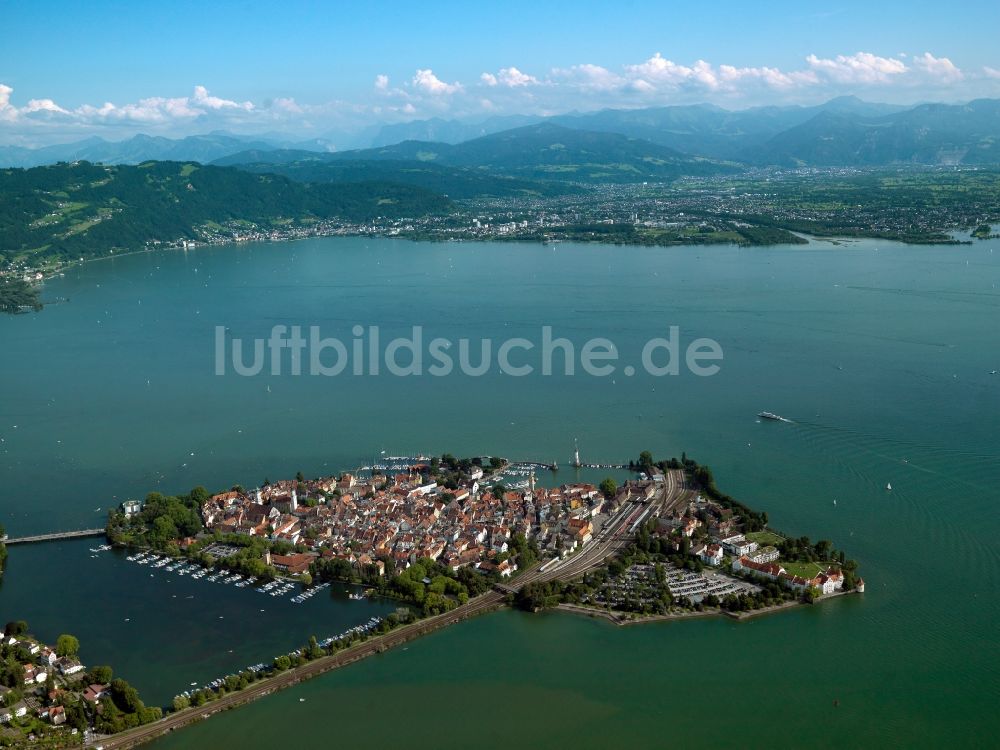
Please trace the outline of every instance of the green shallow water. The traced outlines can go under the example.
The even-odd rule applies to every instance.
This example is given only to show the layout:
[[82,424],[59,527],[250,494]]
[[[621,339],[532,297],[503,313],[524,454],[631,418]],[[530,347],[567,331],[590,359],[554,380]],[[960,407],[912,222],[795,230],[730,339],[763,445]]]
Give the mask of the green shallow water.
[[[721,487],[769,515],[775,528],[835,541],[861,562],[869,593],[747,623],[700,621],[621,629],[569,616],[502,613],[478,619],[185,731],[161,744],[214,748],[239,738],[246,747],[270,747],[292,733],[304,744],[348,740],[430,746],[461,735],[495,747],[512,731],[543,746],[661,746],[709,739],[720,746],[846,746],[981,744],[1000,728],[990,705],[1000,683],[996,641],[1000,459],[1000,352],[1000,244],[907,248],[876,242],[768,249],[426,244],[344,238],[136,256],[85,266],[47,284],[46,295],[72,298],[36,316],[0,319],[0,439],[0,518],[12,534],[94,525],[109,505],[152,489],[173,491],[350,468],[384,450],[498,454],[566,463],[575,437],[585,460],[623,460],[647,448],[662,456],[686,452],[712,465]],[[81,635],[88,660],[112,662],[152,698],[184,689],[207,652],[234,650],[234,664],[243,666],[355,617],[354,602],[324,602],[312,613],[255,621],[257,595],[220,600],[223,621],[193,609],[180,620],[151,616],[141,630],[123,621],[139,608],[169,612],[167,586],[136,582],[127,562],[89,559],[86,542],[11,550],[10,574],[0,590],[0,614],[27,618],[45,638],[64,630]],[[324,333],[349,339],[351,325],[379,324],[386,338],[423,324],[426,336],[537,336],[542,324],[579,343],[592,336],[610,337],[632,363],[645,340],[680,325],[683,339],[714,337],[726,351],[721,373],[713,377],[387,377],[215,377],[213,326],[226,325],[233,336],[264,336],[277,324],[321,325]],[[484,728],[500,707],[518,718],[503,735]],[[754,415],[763,408],[796,419],[796,424],[759,423]],[[42,593],[54,574],[61,583],[58,606]],[[214,633],[196,648],[184,633]]]

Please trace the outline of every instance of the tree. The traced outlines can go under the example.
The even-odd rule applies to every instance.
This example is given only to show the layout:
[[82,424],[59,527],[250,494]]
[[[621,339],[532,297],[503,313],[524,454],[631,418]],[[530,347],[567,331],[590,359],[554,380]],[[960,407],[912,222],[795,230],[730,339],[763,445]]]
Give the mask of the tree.
[[305,586],[311,586],[313,582],[313,579],[311,574],[307,572],[301,574],[300,579],[301,583]]
[[58,637],[56,644],[56,654],[61,657],[68,656],[75,656],[78,654],[80,645],[77,638],[68,634],[63,634]]
[[92,683],[101,684],[108,684],[112,681],[113,673],[111,666],[96,666],[90,669],[90,679]]
[[210,497],[209,493],[205,487],[199,485],[192,490],[189,496],[192,502],[199,507],[203,506]]
[[118,677],[111,682],[110,691],[112,700],[117,707],[124,713],[128,714],[136,712],[145,707],[139,697],[138,691],[126,681]]
[[274,658],[274,668],[278,671],[284,671],[290,668],[291,664],[291,661],[289,657],[285,655]]
[[319,646],[315,635],[310,637],[307,647],[304,652],[305,652],[309,659],[315,659],[322,656],[322,650]]
[[159,516],[154,519],[150,533],[150,540],[155,544],[164,544],[178,537],[178,530],[173,520],[167,516]]
[[28,629],[28,625],[26,621],[22,620],[8,622],[5,626],[4,634],[8,636],[18,636],[27,633]]
[[614,497],[617,490],[617,485],[614,479],[609,476],[600,482],[599,488],[604,497],[610,500]]

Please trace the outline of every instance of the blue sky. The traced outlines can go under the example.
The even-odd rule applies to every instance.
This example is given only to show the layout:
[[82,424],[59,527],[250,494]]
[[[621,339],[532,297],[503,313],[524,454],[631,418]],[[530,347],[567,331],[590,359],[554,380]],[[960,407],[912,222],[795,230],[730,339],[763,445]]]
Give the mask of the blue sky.
[[178,136],[222,127],[238,132],[280,131],[305,137],[334,136],[378,123],[437,116],[482,119],[491,115],[708,102],[736,108],[760,104],[814,103],[846,92],[881,101],[959,100],[1000,94],[1000,60],[995,37],[1000,24],[1000,2],[840,2],[653,2],[621,0],[614,3],[556,2],[452,3],[190,2],[29,2],[0,0],[0,142],[34,144],[95,134],[118,139],[139,131]]

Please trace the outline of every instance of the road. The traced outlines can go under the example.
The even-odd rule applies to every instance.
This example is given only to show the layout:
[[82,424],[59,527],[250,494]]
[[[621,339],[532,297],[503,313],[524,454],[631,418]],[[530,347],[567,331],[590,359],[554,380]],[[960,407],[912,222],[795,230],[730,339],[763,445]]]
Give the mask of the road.
[[579,553],[554,565],[543,572],[539,563],[524,571],[501,591],[494,590],[477,597],[449,612],[400,627],[383,636],[373,638],[333,655],[323,657],[249,686],[244,690],[228,694],[201,707],[170,714],[159,721],[100,740],[93,741],[88,747],[101,747],[107,750],[119,750],[133,747],[217,713],[243,704],[324,673],[384,651],[434,631],[497,608],[505,602],[505,592],[515,592],[529,583],[559,579],[570,580],[598,567],[609,557],[631,542],[636,522],[652,513],[671,510],[692,494],[684,485],[683,472],[668,472],[662,489],[647,503],[629,503],[615,513],[594,540],[583,547]]

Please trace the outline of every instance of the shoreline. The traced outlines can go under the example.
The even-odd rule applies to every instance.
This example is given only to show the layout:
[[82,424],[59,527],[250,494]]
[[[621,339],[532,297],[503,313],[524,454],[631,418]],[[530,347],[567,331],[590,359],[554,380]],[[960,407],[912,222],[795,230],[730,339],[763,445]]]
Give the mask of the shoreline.
[[[294,236],[247,240],[235,239],[212,242],[192,241],[188,247],[164,246],[130,250],[66,262],[49,269],[41,268],[37,271],[43,275],[42,280],[32,280],[27,283],[37,287],[73,268],[92,263],[145,254],[174,251],[185,252],[207,248],[246,244],[281,243],[332,237],[386,239],[397,239],[411,242],[454,243],[474,242],[479,243],[548,245],[574,243],[592,245],[606,244],[616,247],[660,247],[665,248],[690,247],[775,247],[790,243],[742,243],[730,241],[695,243],[670,242],[664,243],[611,242],[606,239],[578,238],[564,239],[524,238],[496,236],[478,237],[435,237],[402,233],[392,234],[384,232],[342,232],[332,231],[303,236]],[[931,244],[954,245],[973,245],[973,240],[942,240],[912,241],[868,235],[846,236],[810,234],[799,231],[786,230],[795,236],[806,240],[805,244],[823,243],[848,246],[861,240],[872,240],[892,243],[907,247],[917,247]],[[0,275],[8,273],[11,269],[0,269]]]
[[604,610],[577,604],[559,603],[554,609],[571,614],[594,618],[604,619],[619,627],[623,627],[653,623],[719,617],[742,621],[798,607],[812,606],[819,603],[842,596],[861,593],[855,590],[839,591],[817,597],[812,604],[798,600],[792,600],[754,610],[732,612],[720,609],[663,614],[639,615],[631,618],[632,613],[615,610]]

